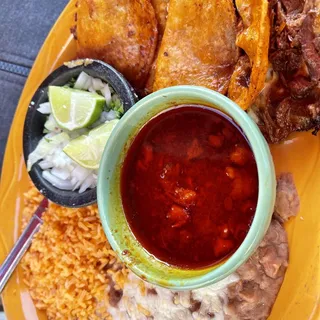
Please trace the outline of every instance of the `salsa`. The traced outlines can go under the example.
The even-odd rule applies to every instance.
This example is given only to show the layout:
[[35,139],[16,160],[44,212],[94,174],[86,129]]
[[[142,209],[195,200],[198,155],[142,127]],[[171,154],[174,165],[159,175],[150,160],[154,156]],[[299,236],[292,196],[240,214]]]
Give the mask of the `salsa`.
[[121,172],[121,194],[124,211],[130,227],[136,238],[147,251],[163,262],[183,268],[202,268],[216,264],[230,255],[240,246],[248,231],[254,216],[258,195],[258,179],[257,168],[253,153],[242,131],[230,117],[215,109],[198,105],[181,105],[161,113],[146,123],[134,139],[128,150]]

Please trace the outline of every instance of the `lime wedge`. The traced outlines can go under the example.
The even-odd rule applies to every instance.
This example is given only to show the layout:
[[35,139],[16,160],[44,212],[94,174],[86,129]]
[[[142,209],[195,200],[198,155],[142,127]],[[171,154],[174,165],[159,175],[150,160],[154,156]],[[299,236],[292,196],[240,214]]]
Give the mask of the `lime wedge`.
[[49,86],[49,99],[51,106],[53,115],[56,121],[61,128],[71,131],[89,126],[99,118],[105,104],[105,98],[95,93],[65,87]]
[[76,162],[83,167],[91,169],[98,169],[102,155],[104,149],[108,139],[110,136],[113,129],[116,125],[120,119],[115,119],[90,130],[87,135],[83,135],[71,141],[64,147],[63,151],[71,158]]

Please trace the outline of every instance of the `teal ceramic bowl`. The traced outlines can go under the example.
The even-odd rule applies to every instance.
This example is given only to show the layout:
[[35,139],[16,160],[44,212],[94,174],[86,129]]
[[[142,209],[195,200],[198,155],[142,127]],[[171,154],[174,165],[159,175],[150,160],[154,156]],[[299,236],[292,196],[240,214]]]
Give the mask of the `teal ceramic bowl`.
[[[267,144],[259,129],[252,119],[237,105],[225,96],[211,90],[194,86],[176,86],[157,91],[141,100],[124,115],[112,133],[105,149],[100,166],[98,181],[97,194],[100,215],[104,230],[111,245],[122,261],[139,277],[153,284],[176,290],[194,289],[210,285],[226,277],[233,272],[248,259],[258,246],[269,226],[274,207],[276,183],[273,161]],[[199,104],[218,109],[232,117],[237,124],[241,127],[252,147],[258,168],[259,188],[258,202],[253,222],[245,239],[237,251],[221,263],[207,268],[194,270],[180,269],[160,261],[147,252],[140,244],[132,233],[128,224],[123,210],[120,192],[120,177],[122,165],[128,148],[135,136],[142,126],[161,111],[182,104]]]

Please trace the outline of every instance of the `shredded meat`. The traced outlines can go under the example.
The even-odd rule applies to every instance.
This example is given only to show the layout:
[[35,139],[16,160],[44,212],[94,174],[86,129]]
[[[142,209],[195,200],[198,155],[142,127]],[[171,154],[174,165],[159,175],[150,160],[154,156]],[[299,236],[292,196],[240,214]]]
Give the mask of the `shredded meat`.
[[266,86],[263,93],[261,93],[254,106],[251,112],[255,112],[259,119],[259,125],[262,132],[269,142],[276,143],[286,138],[291,132],[298,131],[308,130],[312,129],[317,131],[320,124],[320,111],[319,88],[315,87],[315,84],[309,82],[303,78],[297,77],[290,83],[290,87],[275,73],[274,78]]
[[273,69],[278,72],[284,72],[288,73],[293,72],[300,68],[303,62],[302,53],[300,42],[296,39],[300,25],[296,25],[292,22],[296,16],[290,15],[290,27],[288,21],[287,22],[288,17],[284,12],[280,2],[276,2],[272,8],[272,26],[270,42],[269,55],[269,59],[273,66]]
[[303,10],[304,2],[306,1],[294,0],[282,0],[282,3],[285,8],[286,12],[289,13],[295,12],[296,13],[301,12]]
[[318,40],[317,36],[313,30],[313,26],[315,22],[315,18],[316,16],[315,12],[309,12],[302,24],[302,27],[300,33],[300,39],[302,47],[303,56],[307,64],[311,79],[315,81],[320,81],[320,55],[317,49],[317,42],[315,42],[316,38]]
[[269,59],[273,66],[270,72],[274,74],[268,82],[252,108],[252,112],[256,114],[259,120],[259,126],[268,141],[275,144],[286,138],[293,131],[305,131],[313,129],[316,134],[320,127],[320,39],[316,31],[316,11],[320,9],[314,1],[290,0],[271,0],[270,5],[272,26],[269,53]]
[[235,70],[235,74],[237,74],[238,75],[236,79],[236,81],[239,86],[248,88],[250,83],[251,70],[251,66],[249,58],[247,55],[244,55],[240,57],[236,65]]
[[306,77],[297,75],[294,79],[293,79],[288,82],[288,89],[289,87],[291,97],[295,99],[300,99],[308,97],[311,93],[311,92],[315,87],[317,82],[308,80]]
[[296,71],[302,64],[303,61],[300,49],[296,48],[290,48],[286,49],[282,49],[274,51],[270,56],[270,60],[273,64],[273,67],[275,71],[280,72],[287,72],[287,73]]

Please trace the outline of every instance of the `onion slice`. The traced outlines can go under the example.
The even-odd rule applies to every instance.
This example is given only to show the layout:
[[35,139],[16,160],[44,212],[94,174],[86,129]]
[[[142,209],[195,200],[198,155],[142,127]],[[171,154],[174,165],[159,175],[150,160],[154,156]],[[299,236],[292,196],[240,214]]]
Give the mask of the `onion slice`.
[[92,88],[96,91],[101,90],[104,86],[104,85],[101,79],[97,78],[92,78]]
[[82,193],[89,188],[94,184],[94,179],[92,175],[92,174],[88,176],[81,185],[79,191],[79,193]]
[[51,107],[50,102],[44,102],[46,103],[42,103],[40,104],[38,109],[36,110],[43,114],[50,114],[52,111]]
[[70,176],[70,171],[65,168],[59,168],[53,167],[51,171],[51,174],[62,180],[67,180]]
[[111,102],[111,91],[108,84],[104,84],[103,88],[100,90],[103,96],[105,97],[107,106],[109,106]]
[[73,188],[73,184],[68,180],[63,180],[51,174],[48,170],[44,170],[42,173],[43,178],[47,180],[49,182],[54,186],[62,190],[72,190]]
[[83,90],[88,90],[88,89],[92,84],[92,77],[90,76],[86,73],[82,71],[79,75],[74,85],[75,90],[76,89]]

